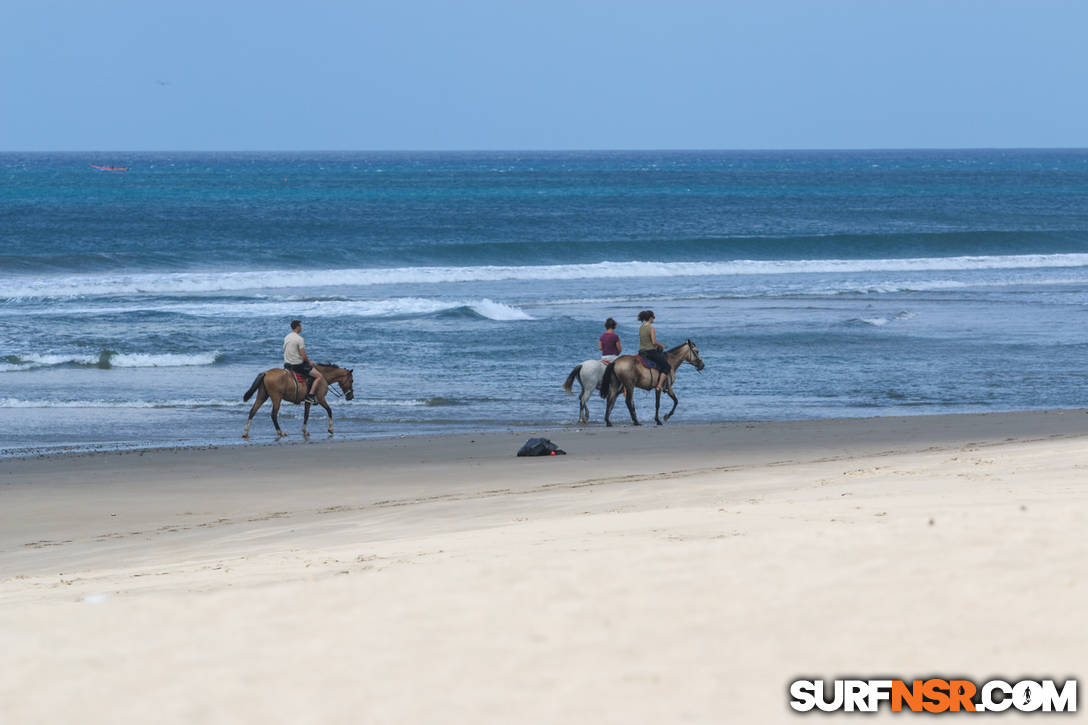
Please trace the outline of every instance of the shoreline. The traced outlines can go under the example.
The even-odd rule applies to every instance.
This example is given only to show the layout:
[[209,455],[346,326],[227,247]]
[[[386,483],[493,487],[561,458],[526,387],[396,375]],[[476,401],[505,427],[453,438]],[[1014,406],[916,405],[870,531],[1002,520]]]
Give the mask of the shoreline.
[[[405,721],[508,722],[511,711],[528,722],[648,722],[793,721],[784,694],[797,676],[954,674],[981,678],[993,673],[1075,675],[1088,643],[1084,627],[1055,632],[1053,623],[1088,605],[1088,583],[1079,571],[1086,554],[1088,417],[1082,409],[983,414],[522,431],[334,441],[324,445],[266,445],[0,460],[0,698],[12,722],[254,722]],[[538,432],[569,452],[562,457],[515,458],[522,441]]]
[[[547,434],[579,433],[608,430],[600,419],[586,424],[528,424],[446,432],[430,430],[424,432],[380,433],[369,435],[346,435],[340,432],[330,437],[319,424],[323,420],[318,419],[309,438],[303,438],[298,431],[289,432],[287,439],[261,439],[255,432],[250,440],[219,439],[183,441],[171,444],[158,443],[120,445],[105,443],[67,446],[64,450],[46,447],[26,450],[0,447],[0,461],[41,460],[168,452],[228,449],[270,448],[294,445],[342,445],[354,442],[429,438],[440,439],[452,436],[486,436],[503,433],[524,433],[529,437]],[[785,425],[831,423],[843,421],[866,421],[890,419],[930,419],[1037,414],[1059,415],[1080,412],[1088,414],[1088,408],[1082,407],[999,410],[983,412],[945,413],[914,413],[848,417],[728,420],[667,423],[663,426],[655,426],[652,417],[642,416],[640,426],[633,426],[618,401],[612,416],[616,419],[612,429],[697,428],[734,425]]]

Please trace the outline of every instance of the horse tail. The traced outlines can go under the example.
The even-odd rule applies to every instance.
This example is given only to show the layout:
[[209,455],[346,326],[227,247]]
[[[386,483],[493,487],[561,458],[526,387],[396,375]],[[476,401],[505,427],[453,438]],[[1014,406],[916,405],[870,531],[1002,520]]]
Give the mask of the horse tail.
[[615,376],[614,370],[615,366],[615,362],[607,366],[600,384],[600,396],[605,399],[608,399],[612,383]]
[[266,373],[264,372],[258,374],[247,392],[243,396],[243,401],[248,401],[257,390],[263,383]]
[[568,376],[562,387],[564,391],[570,394],[573,394],[573,382],[579,375],[582,367],[581,363],[574,368]]

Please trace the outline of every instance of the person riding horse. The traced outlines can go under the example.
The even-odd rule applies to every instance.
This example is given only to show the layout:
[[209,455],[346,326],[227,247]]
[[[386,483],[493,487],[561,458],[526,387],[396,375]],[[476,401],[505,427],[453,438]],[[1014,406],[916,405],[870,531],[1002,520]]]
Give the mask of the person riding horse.
[[645,361],[654,363],[658,371],[657,381],[654,389],[658,392],[662,391],[664,386],[668,381],[671,367],[663,352],[664,346],[658,342],[653,324],[655,316],[652,310],[644,310],[638,313],[638,320],[642,323],[639,329],[639,356]]
[[301,375],[303,379],[314,378],[305,398],[304,402],[312,403],[316,401],[316,392],[322,376],[309,359],[305,349],[305,342],[301,334],[302,324],[298,319],[290,322],[291,332],[284,337],[283,347],[284,368],[294,373]]
[[605,331],[600,337],[598,343],[598,348],[601,352],[601,360],[609,363],[615,360],[622,352],[622,345],[619,337],[615,332],[618,323],[610,317],[604,322]]

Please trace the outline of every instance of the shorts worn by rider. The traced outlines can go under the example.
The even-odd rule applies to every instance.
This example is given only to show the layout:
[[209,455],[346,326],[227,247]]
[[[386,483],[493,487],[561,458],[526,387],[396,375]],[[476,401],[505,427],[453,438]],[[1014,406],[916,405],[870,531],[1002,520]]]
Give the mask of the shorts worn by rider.
[[653,349],[643,349],[638,352],[645,362],[653,362],[657,368],[663,372],[670,371],[670,366],[668,361],[663,352],[655,348]]
[[313,367],[308,361],[304,361],[298,364],[284,363],[284,368],[290,371],[302,376],[304,380],[308,379],[313,368]]

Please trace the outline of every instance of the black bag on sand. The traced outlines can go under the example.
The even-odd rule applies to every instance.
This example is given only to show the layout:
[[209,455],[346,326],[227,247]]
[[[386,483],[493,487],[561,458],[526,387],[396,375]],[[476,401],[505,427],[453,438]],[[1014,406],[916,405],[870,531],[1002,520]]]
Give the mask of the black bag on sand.
[[566,455],[566,452],[561,449],[548,439],[544,438],[529,438],[517,453],[517,457],[532,456]]

